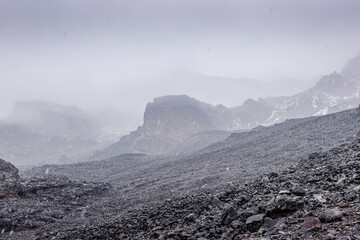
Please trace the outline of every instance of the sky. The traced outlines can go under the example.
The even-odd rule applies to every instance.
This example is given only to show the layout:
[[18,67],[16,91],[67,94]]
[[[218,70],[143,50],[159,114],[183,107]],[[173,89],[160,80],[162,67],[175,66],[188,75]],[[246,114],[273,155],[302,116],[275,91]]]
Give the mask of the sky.
[[235,94],[237,90],[221,92],[221,86],[216,94],[206,94],[206,77],[202,81],[200,88],[192,87],[191,81],[182,87],[181,81],[189,72],[199,76],[218,77],[218,82],[212,84],[212,90],[223,83],[245,78],[268,82],[287,79],[299,81],[313,81],[322,75],[341,70],[345,63],[360,51],[360,1],[354,0],[242,0],[127,0],[0,0],[0,118],[6,117],[16,100],[43,100],[78,106],[84,109],[107,107],[124,111],[143,112],[145,105],[155,97],[168,94],[191,94],[196,98],[213,104],[238,105],[247,97],[256,97],[256,93],[250,92],[235,99],[226,97]]

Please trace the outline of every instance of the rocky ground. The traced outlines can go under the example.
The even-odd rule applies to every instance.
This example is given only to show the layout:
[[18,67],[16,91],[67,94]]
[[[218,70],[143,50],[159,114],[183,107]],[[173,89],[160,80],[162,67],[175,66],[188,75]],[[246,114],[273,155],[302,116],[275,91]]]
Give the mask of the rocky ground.
[[57,225],[66,226],[67,223],[73,223],[73,219],[85,219],[83,218],[91,219],[92,215],[100,216],[100,211],[94,211],[89,207],[90,203],[95,207],[96,200],[110,190],[110,184],[103,183],[81,182],[70,181],[67,177],[50,175],[46,177],[25,179],[20,178],[17,170],[12,164],[0,159],[0,238],[9,239],[34,239],[31,230],[38,229],[54,229]]
[[37,239],[199,239],[344,239],[360,239],[360,141],[349,144],[344,144],[327,152],[314,153],[295,166],[279,172],[271,172],[243,185],[230,185],[221,191],[196,194],[173,199],[169,199],[161,204],[155,204],[136,208],[120,216],[107,219],[99,219],[95,222],[70,228],[64,228],[40,234]]

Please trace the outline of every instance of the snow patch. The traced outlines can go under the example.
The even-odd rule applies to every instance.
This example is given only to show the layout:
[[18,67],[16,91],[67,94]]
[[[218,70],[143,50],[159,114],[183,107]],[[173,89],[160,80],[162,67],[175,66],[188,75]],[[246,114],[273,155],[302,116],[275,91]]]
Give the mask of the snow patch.
[[318,106],[317,105],[318,97],[317,96],[313,96],[312,103],[313,108],[317,108]]
[[315,113],[313,116],[322,116],[327,114],[328,112],[328,107],[325,108]]

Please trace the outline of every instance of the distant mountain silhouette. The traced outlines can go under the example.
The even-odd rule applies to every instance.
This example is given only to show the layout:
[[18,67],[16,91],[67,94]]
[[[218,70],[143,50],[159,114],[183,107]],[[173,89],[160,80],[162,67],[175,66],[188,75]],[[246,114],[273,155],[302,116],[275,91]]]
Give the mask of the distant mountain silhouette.
[[109,139],[115,138],[110,134],[106,133],[98,120],[76,107],[41,101],[22,101],[16,102],[12,111],[7,118],[0,122],[0,157],[8,160],[17,166],[34,165],[45,163],[60,163],[73,162],[87,160],[92,152],[109,145]]

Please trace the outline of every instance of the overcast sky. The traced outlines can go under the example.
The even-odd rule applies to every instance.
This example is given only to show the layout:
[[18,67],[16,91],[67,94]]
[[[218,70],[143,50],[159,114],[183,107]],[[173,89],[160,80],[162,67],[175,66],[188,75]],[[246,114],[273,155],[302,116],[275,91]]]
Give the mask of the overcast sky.
[[[301,0],[297,1],[265,0],[225,0],[127,0],[0,0],[0,117],[5,117],[15,100],[47,100],[89,108],[107,106],[117,109],[143,111],[146,103],[159,94],[167,94],[167,86],[171,86],[174,73],[181,71],[187,71],[209,76],[215,76],[235,78],[248,78],[266,81],[289,78],[293,79],[312,80],[336,70],[340,72],[345,62],[360,52],[360,0]],[[238,104],[225,102],[213,102],[211,98],[200,99],[213,103]],[[154,80],[164,84],[164,89],[160,89],[162,84],[151,85]],[[185,89],[177,94],[188,93]],[[174,89],[169,94],[177,93]]]

